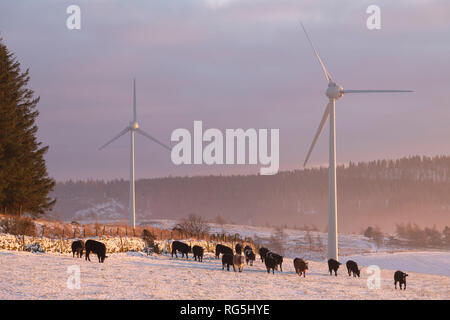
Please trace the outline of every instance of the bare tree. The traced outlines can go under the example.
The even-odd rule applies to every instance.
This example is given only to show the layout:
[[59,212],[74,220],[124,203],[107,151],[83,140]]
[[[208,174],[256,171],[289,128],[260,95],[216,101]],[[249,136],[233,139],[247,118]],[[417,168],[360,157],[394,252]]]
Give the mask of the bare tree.
[[321,234],[317,234],[316,241],[316,245],[319,251],[319,252],[323,252],[324,250],[324,244],[322,239],[320,235]]
[[191,214],[186,218],[184,218],[181,222],[176,225],[174,229],[178,229],[182,232],[189,234],[194,234],[198,235],[207,233],[209,230],[209,226],[208,224],[202,217],[195,214]]
[[227,222],[225,218],[220,215],[219,215],[215,218],[215,222],[220,225],[223,226],[225,224],[227,224]]
[[282,227],[276,227],[274,231],[271,235],[269,241],[268,246],[270,250],[275,252],[281,255],[284,255],[284,244],[287,236]]
[[309,230],[307,230],[305,236],[305,240],[308,245],[309,243],[309,250],[312,251],[313,249],[313,239]]

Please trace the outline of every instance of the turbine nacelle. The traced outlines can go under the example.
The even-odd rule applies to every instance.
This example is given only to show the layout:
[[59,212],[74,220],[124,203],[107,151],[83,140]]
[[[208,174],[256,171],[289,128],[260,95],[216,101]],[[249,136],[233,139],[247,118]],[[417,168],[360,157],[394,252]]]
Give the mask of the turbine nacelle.
[[139,125],[137,121],[134,121],[130,122],[130,126],[129,124],[130,129],[135,130],[139,129]]
[[342,91],[343,91],[343,88],[339,85],[333,82],[330,82],[327,89],[325,93],[328,98],[331,99],[337,100],[341,98],[344,95]]

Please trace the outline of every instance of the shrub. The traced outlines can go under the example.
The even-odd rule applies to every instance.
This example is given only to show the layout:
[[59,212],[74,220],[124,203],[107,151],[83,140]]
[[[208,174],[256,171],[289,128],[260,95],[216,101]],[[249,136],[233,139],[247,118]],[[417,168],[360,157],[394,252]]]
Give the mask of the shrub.
[[378,226],[372,227],[370,226],[364,231],[363,235],[373,240],[377,246],[378,247],[379,247],[383,244],[384,240],[384,235]]
[[184,219],[174,227],[174,230],[185,233],[185,234],[194,235],[202,235],[208,232],[209,230],[209,226],[207,222],[200,216],[198,216],[195,214],[191,214],[186,218]]
[[36,226],[32,219],[27,217],[12,216],[10,217],[6,217],[0,222],[0,226],[4,233],[8,233],[10,234],[17,235],[36,236],[37,234]]
[[31,244],[27,244],[25,250],[29,252],[36,253],[43,253],[45,252],[43,248],[41,247],[39,243],[35,243]]
[[152,232],[146,229],[144,229],[143,232],[143,239],[145,243],[147,246],[151,243],[153,243],[156,238],[155,234]]

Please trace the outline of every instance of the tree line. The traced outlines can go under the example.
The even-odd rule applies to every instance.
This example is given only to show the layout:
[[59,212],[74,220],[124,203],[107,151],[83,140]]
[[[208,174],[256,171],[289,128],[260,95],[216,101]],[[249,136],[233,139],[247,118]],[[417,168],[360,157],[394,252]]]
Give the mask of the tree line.
[[[136,200],[137,212],[141,217],[174,219],[184,217],[192,212],[210,220],[220,215],[229,221],[240,223],[264,225],[290,225],[299,224],[318,225],[320,229],[326,228],[328,205],[328,171],[326,167],[289,171],[282,171],[272,176],[250,175],[216,176],[172,177],[152,179],[141,179],[136,182]],[[450,204],[450,156],[427,157],[423,156],[412,156],[394,160],[381,160],[343,165],[337,167],[339,221],[342,228],[349,230],[358,230],[362,227],[379,224],[384,228],[387,221],[393,228],[397,222],[414,221],[422,225],[441,224],[449,216]],[[103,203],[113,198],[124,206],[124,218],[126,218],[129,185],[127,180],[115,180],[109,181],[97,180],[77,181],[69,180],[57,184],[52,195],[59,200],[55,209],[64,217],[70,219],[75,212],[96,203]]]

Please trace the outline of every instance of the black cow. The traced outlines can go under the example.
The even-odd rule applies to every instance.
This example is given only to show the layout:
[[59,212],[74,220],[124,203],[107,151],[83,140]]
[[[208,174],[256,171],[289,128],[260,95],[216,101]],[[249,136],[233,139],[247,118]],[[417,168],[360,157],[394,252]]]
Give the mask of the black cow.
[[304,278],[306,275],[306,270],[308,270],[308,262],[306,262],[302,259],[300,258],[296,258],[293,260],[295,272],[300,276],[301,276],[303,272]]
[[221,244],[217,244],[216,246],[215,255],[218,260],[220,254],[229,254],[233,255],[233,250],[229,247]]
[[341,263],[333,259],[329,259],[328,262],[328,264],[330,275],[332,275],[332,271],[336,272],[335,273],[335,276],[337,276],[337,270],[338,270]]
[[357,263],[355,261],[349,260],[346,263],[346,265],[349,276],[351,276],[351,273],[353,273],[353,276],[356,277],[356,276],[360,277],[360,273],[361,269],[359,269]]
[[264,260],[268,274],[269,273],[271,268],[274,275],[274,270],[277,269],[278,271],[278,267],[276,262],[273,258],[269,256],[265,256]]
[[246,245],[244,252],[247,265],[248,265],[250,261],[250,263],[251,267],[253,265],[253,261],[255,261],[255,255],[251,247],[247,246]]
[[283,256],[277,254],[270,251],[266,254],[266,257],[271,257],[276,263],[276,264],[280,266],[280,271],[282,271]]
[[201,247],[197,245],[194,245],[192,249],[193,254],[196,261],[197,261],[197,256],[199,262],[202,262],[204,251],[205,250]]
[[188,253],[192,251],[192,250],[191,246],[187,245],[187,244],[180,241],[173,241],[172,244],[172,249],[171,256],[173,257],[174,253],[177,259],[177,251],[181,252],[182,254],[182,259],[186,253],[186,259],[188,259]]
[[264,247],[261,247],[258,252],[261,258],[261,260],[263,263],[266,255],[269,251],[270,250]]
[[249,264],[250,262],[250,266],[253,266],[253,262],[254,262],[256,257],[255,256],[254,252],[253,251],[249,252],[246,256],[246,263]]
[[227,271],[231,270],[229,269],[230,265],[234,266],[233,267],[233,270],[236,271],[233,261],[233,254],[228,253],[224,253],[222,257],[222,266],[223,264],[222,270],[224,270],[226,264],[227,268]]
[[76,253],[78,258],[82,258],[83,252],[85,248],[85,244],[83,240],[76,240],[78,241],[73,241],[71,247],[72,247],[73,257],[75,256],[75,252]]
[[409,275],[401,271],[396,271],[394,275],[394,281],[395,289],[397,289],[397,282],[399,282],[400,288],[401,291],[402,287],[402,283],[404,287],[404,290],[406,290],[406,277]]
[[239,243],[238,242],[235,246],[235,248],[236,254],[240,255],[242,252],[242,245]]
[[104,243],[98,241],[92,240],[87,240],[85,244],[86,255],[85,260],[87,260],[91,261],[89,257],[90,252],[97,254],[100,263],[103,263],[104,261],[108,256],[106,256],[106,247]]

